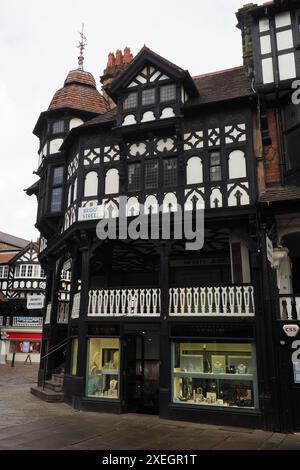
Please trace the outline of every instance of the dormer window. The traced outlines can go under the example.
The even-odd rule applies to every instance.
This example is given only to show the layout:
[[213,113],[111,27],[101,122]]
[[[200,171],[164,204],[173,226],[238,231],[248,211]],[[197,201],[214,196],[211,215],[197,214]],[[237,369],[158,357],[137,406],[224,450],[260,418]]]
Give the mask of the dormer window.
[[126,110],[136,108],[138,104],[138,93],[136,92],[132,93],[130,93],[125,99],[123,103],[123,109]]
[[154,104],[156,100],[155,99],[155,88],[149,88],[151,89],[146,89],[142,91],[142,105],[147,105]]
[[160,100],[161,102],[174,101],[176,98],[176,86],[173,84],[169,85],[166,85],[161,87],[160,90]]
[[58,120],[60,121],[55,121],[52,125],[52,134],[64,133],[64,121],[62,120]]

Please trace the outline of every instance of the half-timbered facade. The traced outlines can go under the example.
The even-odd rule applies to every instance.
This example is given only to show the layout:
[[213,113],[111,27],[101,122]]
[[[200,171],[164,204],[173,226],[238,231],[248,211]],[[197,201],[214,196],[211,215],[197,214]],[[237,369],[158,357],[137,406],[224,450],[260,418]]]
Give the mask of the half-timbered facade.
[[[265,133],[266,114],[261,113],[256,85],[264,88],[265,64],[253,81],[248,47],[258,36],[250,16],[257,10],[254,6],[238,11],[239,24],[243,32],[245,65],[241,67],[195,77],[144,46],[133,59],[128,49],[110,55],[107,67],[102,77],[103,96],[97,91],[93,77],[81,67],[69,73],[64,86],[56,95],[49,108],[39,119],[35,131],[40,140],[41,157],[38,169],[39,181],[27,191],[38,196],[37,226],[44,240],[39,262],[47,269],[46,303],[43,348],[46,358],[41,364],[39,383],[64,362],[64,399],[77,408],[121,412],[151,412],[166,417],[279,429],[278,396],[272,380],[279,374],[271,339],[273,324],[270,315],[271,303],[264,300],[270,286],[266,278],[267,262],[263,197],[271,190],[262,169],[273,148]],[[183,230],[178,214],[189,213],[196,224],[196,213],[204,210],[204,243],[201,249],[187,249],[187,243],[192,242]],[[53,146],[54,131],[62,121],[60,141],[53,153],[43,150]],[[62,300],[62,271],[68,273],[71,289]],[[64,323],[57,321],[62,308],[67,312]],[[169,231],[161,228],[163,220],[169,220]],[[276,33],[286,32],[288,27],[281,25]],[[145,220],[149,223],[146,232],[140,224]],[[109,231],[106,237],[101,227]]]

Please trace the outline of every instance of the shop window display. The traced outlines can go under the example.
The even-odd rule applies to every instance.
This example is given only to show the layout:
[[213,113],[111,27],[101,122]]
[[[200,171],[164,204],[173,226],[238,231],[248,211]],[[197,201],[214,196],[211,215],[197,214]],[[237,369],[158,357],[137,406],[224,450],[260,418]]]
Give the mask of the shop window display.
[[94,338],[89,340],[88,355],[87,387],[86,392],[87,396],[109,399],[117,399],[119,396],[119,338]]
[[72,340],[72,344],[71,361],[71,375],[76,375],[77,373],[78,352],[78,338],[76,338]]
[[247,343],[232,344],[226,343],[185,343],[181,342],[172,344],[173,370],[173,402],[197,405],[221,407],[258,408],[255,347],[253,344]]
[[39,354],[40,352],[40,348],[41,344],[40,342],[22,341],[12,341],[10,344],[10,352],[33,354]]

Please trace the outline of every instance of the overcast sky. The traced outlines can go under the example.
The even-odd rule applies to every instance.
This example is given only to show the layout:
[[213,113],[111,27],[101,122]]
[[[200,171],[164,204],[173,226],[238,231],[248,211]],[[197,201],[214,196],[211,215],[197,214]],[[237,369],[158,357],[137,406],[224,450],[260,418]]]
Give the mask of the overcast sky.
[[36,200],[34,196],[30,198],[22,191],[37,179],[32,173],[37,167],[38,139],[31,134],[40,113],[46,110],[55,91],[61,87],[68,72],[77,67],[79,30],[84,22],[88,44],[85,54],[85,69],[94,75],[97,82],[107,62],[107,53],[129,46],[135,55],[144,44],[181,67],[189,70],[192,75],[196,75],[241,65],[242,55],[240,31],[236,29],[235,12],[246,2],[242,0],[216,0],[208,2],[197,0],[114,0],[110,1],[92,0],[53,0],[49,2],[37,0],[0,0],[0,132],[1,138],[0,163],[0,230],[28,239],[37,239],[38,233],[34,227],[36,215]]

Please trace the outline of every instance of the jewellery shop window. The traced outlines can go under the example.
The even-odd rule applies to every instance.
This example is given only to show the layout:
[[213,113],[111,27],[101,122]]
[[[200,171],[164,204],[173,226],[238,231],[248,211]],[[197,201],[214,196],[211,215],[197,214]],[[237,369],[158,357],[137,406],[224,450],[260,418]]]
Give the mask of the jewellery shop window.
[[255,346],[250,343],[235,344],[206,342],[206,343],[176,343],[172,344],[173,380],[173,402],[205,406],[258,409],[258,402]]
[[95,338],[89,340],[88,349],[87,380],[86,391],[87,397],[93,397],[109,399],[118,399],[119,395],[119,338]]

